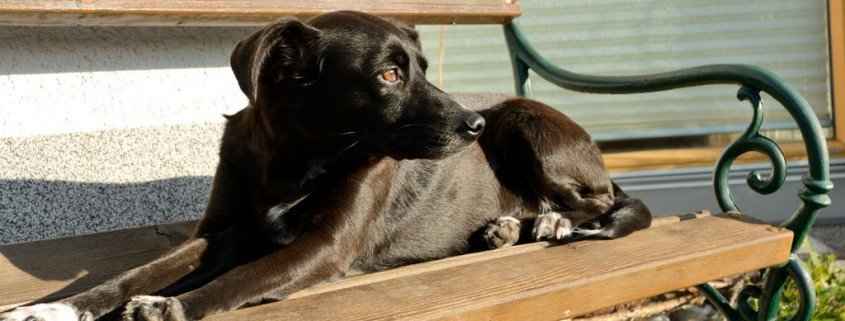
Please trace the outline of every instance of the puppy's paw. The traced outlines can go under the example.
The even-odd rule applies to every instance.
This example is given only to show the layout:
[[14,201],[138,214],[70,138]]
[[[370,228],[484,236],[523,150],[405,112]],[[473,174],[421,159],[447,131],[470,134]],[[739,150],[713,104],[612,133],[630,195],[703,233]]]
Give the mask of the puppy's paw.
[[516,218],[508,216],[503,216],[488,224],[488,225],[484,232],[483,237],[486,243],[490,249],[496,249],[514,245],[519,239],[521,226],[521,222]]
[[551,213],[542,214],[537,217],[532,232],[533,236],[537,240],[545,239],[560,240],[572,234],[573,230],[572,222],[568,219],[564,218],[560,213],[550,212]]
[[149,296],[134,296],[131,301],[126,304],[123,316],[123,320],[128,321],[183,321],[188,320],[184,312],[183,306],[178,299],[171,297]]
[[19,307],[11,311],[4,313],[0,313],[0,321],[93,321],[91,314],[86,312],[80,313],[73,307],[69,305],[61,303],[48,303],[46,304],[39,304],[31,306]]

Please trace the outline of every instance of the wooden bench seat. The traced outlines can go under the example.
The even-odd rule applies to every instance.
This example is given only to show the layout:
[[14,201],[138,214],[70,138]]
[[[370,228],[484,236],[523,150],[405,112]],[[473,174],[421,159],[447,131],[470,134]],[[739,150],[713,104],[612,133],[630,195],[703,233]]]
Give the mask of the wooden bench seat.
[[[653,227],[622,239],[605,241],[585,241],[556,246],[541,242],[455,257],[364,275],[353,276],[331,283],[319,285],[294,294],[288,300],[210,316],[206,320],[312,320],[394,318],[415,320],[448,318],[522,320],[552,320],[572,317],[610,306],[785,262],[789,256],[792,232],[748,219],[717,215],[682,220],[678,217],[657,218]],[[82,291],[114,275],[150,260],[186,238],[194,222],[186,222],[0,246],[0,307],[0,311],[38,299],[52,300]]]

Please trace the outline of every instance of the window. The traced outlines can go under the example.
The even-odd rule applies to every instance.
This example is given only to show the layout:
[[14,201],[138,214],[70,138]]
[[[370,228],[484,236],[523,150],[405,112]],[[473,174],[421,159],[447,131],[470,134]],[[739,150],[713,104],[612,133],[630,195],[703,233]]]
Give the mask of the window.
[[[638,75],[714,63],[738,63],[759,65],[785,78],[807,98],[824,127],[832,134],[833,117],[826,1],[767,0],[763,1],[647,1],[534,0],[522,2],[524,15],[518,20],[533,46],[548,59],[570,71],[598,75]],[[606,147],[619,150],[670,147],[724,146],[750,122],[751,110],[746,103],[737,101],[734,94],[738,88],[732,85],[706,86],[654,93],[627,95],[601,95],[577,93],[561,89],[532,74],[533,97],[553,106],[573,118]],[[512,72],[501,29],[493,26],[420,26],[424,50],[433,64],[428,77],[447,91],[490,91],[513,94]],[[795,126],[789,114],[773,99],[764,95],[765,129],[776,140],[787,141],[801,138],[792,130]]]

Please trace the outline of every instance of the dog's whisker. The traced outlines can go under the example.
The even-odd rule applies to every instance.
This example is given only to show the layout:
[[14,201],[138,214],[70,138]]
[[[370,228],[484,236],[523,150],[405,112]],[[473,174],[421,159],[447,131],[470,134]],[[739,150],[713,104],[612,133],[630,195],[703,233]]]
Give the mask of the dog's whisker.
[[355,146],[363,140],[363,139],[367,137],[365,136],[358,139],[348,146],[343,149],[338,153],[336,157],[338,157],[340,156],[347,151]]
[[401,126],[397,128],[397,130],[401,130],[407,128],[414,127],[418,127],[431,126],[428,124],[420,124],[414,123],[416,124],[406,124]]
[[348,131],[350,132],[334,133],[329,136],[343,136],[348,135],[357,134],[360,132],[358,131]]

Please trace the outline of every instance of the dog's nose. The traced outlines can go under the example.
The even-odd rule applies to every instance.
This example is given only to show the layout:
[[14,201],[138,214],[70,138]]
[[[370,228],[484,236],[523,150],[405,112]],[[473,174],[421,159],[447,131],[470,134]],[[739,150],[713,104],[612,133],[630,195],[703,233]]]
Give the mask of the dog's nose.
[[480,114],[474,113],[465,119],[463,124],[468,133],[472,135],[478,135],[483,129],[485,124],[485,120]]

